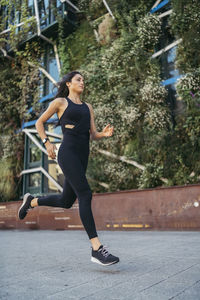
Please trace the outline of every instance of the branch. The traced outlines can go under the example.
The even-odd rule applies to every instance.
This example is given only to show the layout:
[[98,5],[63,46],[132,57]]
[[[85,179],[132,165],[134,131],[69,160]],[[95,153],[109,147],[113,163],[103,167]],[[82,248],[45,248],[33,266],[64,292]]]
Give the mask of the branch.
[[[119,156],[112,153],[108,151],[99,149],[97,151],[107,156],[112,157],[119,160],[135,166],[136,167],[144,171],[145,170],[145,166],[141,165],[135,161],[131,160],[129,160],[124,156]],[[164,183],[168,183],[168,179],[161,177],[160,180],[164,182]]]

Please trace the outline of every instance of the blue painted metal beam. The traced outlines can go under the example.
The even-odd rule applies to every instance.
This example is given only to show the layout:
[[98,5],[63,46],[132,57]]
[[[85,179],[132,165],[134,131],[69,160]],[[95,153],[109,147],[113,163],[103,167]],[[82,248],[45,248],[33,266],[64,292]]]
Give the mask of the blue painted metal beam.
[[[25,128],[28,127],[35,125],[35,124],[37,120],[36,118],[36,120],[25,122],[23,122],[22,127],[23,130]],[[59,118],[51,118],[46,121],[47,123],[51,123],[59,120],[57,119]]]
[[[50,93],[52,94],[49,94],[41,98],[38,102],[41,103],[53,98],[55,98],[53,97],[57,94],[54,93]],[[33,110],[32,106],[28,111],[29,113],[33,111]]]
[[165,0],[163,1],[155,7],[154,8],[150,10],[150,13],[154,13],[170,2],[170,0]]
[[[41,98],[41,99],[37,102],[42,103],[55,97],[56,93],[53,93],[49,94]],[[35,124],[37,120],[30,121],[28,122],[24,122],[24,121],[23,119],[22,124],[21,130],[22,130],[26,127],[29,127],[35,125]],[[46,121],[49,122],[47,123],[54,121],[58,119],[50,119]],[[28,111],[28,113],[32,112],[33,110],[32,106]]]
[[176,76],[165,80],[161,82],[161,85],[165,86],[175,83],[178,79],[182,77],[184,75],[178,75],[180,76]]

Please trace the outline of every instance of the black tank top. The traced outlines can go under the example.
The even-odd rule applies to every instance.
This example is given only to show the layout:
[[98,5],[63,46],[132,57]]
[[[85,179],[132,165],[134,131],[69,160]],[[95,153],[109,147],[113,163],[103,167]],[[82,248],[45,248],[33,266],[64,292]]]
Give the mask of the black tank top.
[[[62,131],[63,135],[65,133],[75,135],[86,135],[88,138],[90,135],[89,131],[90,127],[90,111],[88,106],[86,103],[78,104],[75,103],[67,97],[66,100],[68,101],[68,105],[66,109],[64,111],[60,119],[59,118],[59,123],[61,126]],[[68,124],[72,125],[76,125],[72,128],[68,128],[64,127]]]

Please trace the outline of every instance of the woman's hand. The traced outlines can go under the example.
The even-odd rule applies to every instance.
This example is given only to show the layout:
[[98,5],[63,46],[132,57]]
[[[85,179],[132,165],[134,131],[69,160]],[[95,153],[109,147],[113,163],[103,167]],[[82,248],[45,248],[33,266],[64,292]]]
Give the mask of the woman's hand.
[[56,145],[51,143],[52,142],[47,141],[45,144],[46,150],[47,148],[48,155],[51,159],[55,159],[56,158],[56,154],[55,150],[57,150],[57,149]]
[[113,125],[111,128],[109,123],[108,126],[107,124],[105,128],[104,126],[104,129],[102,131],[104,136],[107,137],[112,136],[114,128]]

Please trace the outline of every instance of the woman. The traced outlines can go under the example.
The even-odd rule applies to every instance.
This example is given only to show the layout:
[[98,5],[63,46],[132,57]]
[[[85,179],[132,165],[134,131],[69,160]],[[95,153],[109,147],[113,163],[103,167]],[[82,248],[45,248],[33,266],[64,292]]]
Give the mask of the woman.
[[113,133],[113,128],[109,124],[104,128],[102,132],[97,132],[94,121],[94,113],[91,104],[85,102],[81,102],[80,96],[84,89],[84,80],[82,74],[76,71],[73,71],[64,76],[61,82],[58,83],[59,87],[57,94],[47,109],[36,122],[36,128],[45,146],[50,158],[55,159],[56,157],[55,150],[57,149],[55,145],[51,143],[45,133],[43,124],[55,113],[57,113],[63,134],[63,139],[58,152],[58,163],[62,170],[65,177],[64,185],[62,194],[56,195],[40,196],[36,198],[28,193],[24,195],[23,202],[18,212],[19,219],[24,219],[29,210],[37,206],[48,206],[70,208],[78,197],[79,204],[79,212],[81,220],[92,245],[92,254],[91,261],[104,265],[110,265],[119,262],[119,258],[109,253],[105,246],[101,244],[98,238],[91,208],[92,192],[85,175],[88,163],[89,149],[89,145],[90,135],[92,139],[98,139],[111,136]]

